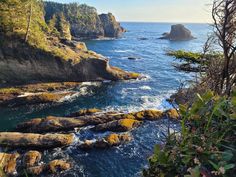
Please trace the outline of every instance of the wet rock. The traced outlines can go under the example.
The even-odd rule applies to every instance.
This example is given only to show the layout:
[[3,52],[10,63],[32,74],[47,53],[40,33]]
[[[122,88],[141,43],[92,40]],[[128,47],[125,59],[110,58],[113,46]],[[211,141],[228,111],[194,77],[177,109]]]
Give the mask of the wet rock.
[[31,167],[35,166],[41,159],[42,156],[40,152],[36,151],[28,151],[28,152],[24,154],[23,159],[23,165],[28,168]]
[[159,39],[166,39],[175,41],[188,40],[194,39],[194,37],[192,35],[190,30],[185,27],[185,26],[181,24],[176,24],[178,25],[172,25],[171,28],[171,32],[169,33],[164,33],[164,36]]
[[75,112],[71,114],[67,115],[67,117],[76,117],[88,115],[92,115],[96,113],[102,112],[102,110],[94,108],[95,109],[83,109],[77,112]]
[[77,127],[81,127],[87,125],[87,124],[86,120],[73,118],[61,117],[48,116],[47,118],[38,118],[30,120],[21,124],[17,125],[16,129],[17,131],[28,132],[40,132],[38,133],[47,132],[53,132],[65,130],[72,130]]
[[132,138],[130,134],[129,133],[121,134],[117,134],[113,133],[101,139],[97,140],[86,140],[81,144],[77,147],[80,149],[85,150],[89,150],[93,148],[99,149],[103,149],[115,146],[119,146],[120,145],[128,142],[132,140]]
[[43,164],[41,165],[27,168],[26,172],[27,170],[27,174],[32,175],[36,175],[37,176],[41,174],[42,172],[43,174],[43,172],[46,168],[45,164]]
[[46,168],[50,171],[48,172],[55,173],[56,173],[67,170],[71,168],[71,164],[63,160],[54,160],[50,162],[49,162]]
[[177,120],[181,117],[180,116],[177,110],[175,109],[170,109],[164,112],[164,113],[168,118]]
[[129,56],[128,58],[129,60],[133,60],[142,59],[139,57],[133,56]]
[[158,120],[163,117],[163,112],[159,110],[143,110],[145,111],[141,111],[136,113],[132,113],[132,115],[136,118],[134,119],[141,120],[146,120],[153,121]]
[[118,120],[110,122],[104,124],[100,124],[94,127],[93,130],[96,131],[102,132],[106,131],[121,132],[129,131],[133,129],[134,128],[138,127],[141,123],[142,122],[132,119],[121,119],[123,120]]
[[8,132],[1,132],[0,135],[0,146],[5,147],[11,147],[9,148],[15,147],[19,147],[29,148],[31,147],[47,149],[50,148],[67,146],[73,143],[74,139],[74,135],[72,134],[44,134],[46,135],[38,134],[26,133]]
[[0,153],[0,167],[2,171],[0,172],[0,176],[3,175],[3,176],[8,175],[14,175],[16,172],[17,159],[21,156],[17,153],[14,154]]

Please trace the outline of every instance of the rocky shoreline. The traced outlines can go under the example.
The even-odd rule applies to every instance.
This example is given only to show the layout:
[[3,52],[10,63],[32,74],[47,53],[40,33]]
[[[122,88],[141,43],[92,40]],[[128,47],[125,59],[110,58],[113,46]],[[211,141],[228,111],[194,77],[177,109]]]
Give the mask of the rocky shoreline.
[[[8,149],[4,152],[0,153],[0,155],[3,159],[1,165],[5,174],[12,176],[19,176],[24,170],[31,175],[40,175],[44,174],[55,173],[73,168],[72,162],[68,162],[64,159],[55,159],[49,162],[45,163],[41,160],[44,150],[50,151],[50,149],[58,147],[64,148],[69,146],[73,146],[81,150],[86,151],[94,149],[105,149],[124,144],[129,142],[133,139],[132,134],[132,130],[137,128],[147,121],[157,121],[163,118],[166,118],[174,120],[179,120],[180,118],[177,110],[173,109],[164,111],[156,110],[147,110],[136,112],[127,113],[119,112],[107,112],[97,109],[88,109],[86,110],[80,110],[65,117],[59,117],[49,116],[45,118],[37,118],[18,124],[14,132],[0,132],[0,147]],[[89,127],[94,134],[101,132],[109,132],[106,136],[93,140],[88,139],[83,141],[76,140],[76,132],[85,127]]]

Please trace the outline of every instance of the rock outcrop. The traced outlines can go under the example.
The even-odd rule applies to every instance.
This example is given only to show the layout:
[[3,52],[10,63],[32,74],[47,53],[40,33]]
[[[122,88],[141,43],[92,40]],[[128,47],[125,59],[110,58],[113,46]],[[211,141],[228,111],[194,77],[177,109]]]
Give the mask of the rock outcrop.
[[12,154],[4,153],[0,153],[0,166],[1,170],[0,172],[0,176],[10,175],[14,175],[16,171],[17,159],[19,158],[20,154],[16,153]]
[[38,134],[27,133],[9,132],[0,132],[0,146],[3,147],[19,147],[30,148],[34,147],[38,148],[47,149],[56,147],[60,147],[67,146],[73,143],[74,139],[74,135],[72,134],[44,134],[46,135]]
[[[93,7],[88,6],[84,4],[79,5],[74,3],[75,4],[65,4],[50,2],[45,2],[44,5],[45,12],[45,17],[48,22],[52,22],[56,15],[60,21],[65,21],[63,17],[65,17],[70,26],[71,33],[73,37],[79,39],[83,38],[90,39],[106,37],[116,38],[120,36],[121,36],[121,34],[125,32],[124,28],[119,25],[121,24],[117,22],[115,18],[111,13],[98,15],[97,10]],[[67,27],[66,23],[64,22],[64,26]],[[73,15],[75,14],[79,14],[77,16]]]
[[163,37],[159,38],[162,39],[166,39],[174,41],[181,41],[194,39],[194,37],[192,35],[190,30],[185,27],[185,26],[181,24],[176,24],[178,25],[172,25],[171,28],[171,32],[169,33],[165,33],[164,32]]
[[141,122],[133,119],[121,119],[123,120],[118,120],[110,122],[104,124],[100,124],[94,127],[93,130],[99,132],[111,131],[114,132],[124,132],[129,131],[141,125]]
[[122,35],[122,32],[123,34],[125,32],[124,28],[119,25],[121,24],[117,22],[114,16],[110,13],[106,14],[103,14],[99,15],[99,17],[102,23],[104,31],[104,36],[107,37],[118,37]]
[[104,138],[93,141],[94,140],[86,140],[82,143],[78,145],[78,148],[82,150],[89,150],[94,148],[97,149],[102,149],[109,148],[114,146],[118,146],[122,144],[126,143],[132,140],[132,136],[129,133],[119,134],[112,133],[105,137]]

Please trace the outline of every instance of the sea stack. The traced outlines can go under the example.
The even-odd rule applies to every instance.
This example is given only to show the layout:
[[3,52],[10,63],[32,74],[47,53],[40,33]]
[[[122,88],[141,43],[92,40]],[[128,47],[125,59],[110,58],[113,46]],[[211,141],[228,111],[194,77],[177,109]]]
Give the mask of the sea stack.
[[190,30],[185,27],[185,26],[181,24],[176,24],[178,25],[172,25],[171,28],[171,32],[169,33],[165,33],[164,32],[163,37],[159,38],[162,39],[166,39],[174,41],[178,41],[191,40],[195,38],[192,35]]

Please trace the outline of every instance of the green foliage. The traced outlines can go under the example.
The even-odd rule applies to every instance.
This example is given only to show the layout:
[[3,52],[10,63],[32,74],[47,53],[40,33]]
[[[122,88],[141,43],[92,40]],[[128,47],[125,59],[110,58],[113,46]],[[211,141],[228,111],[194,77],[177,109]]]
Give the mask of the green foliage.
[[236,136],[236,94],[231,98],[226,98],[215,95],[210,91],[202,95],[198,95],[195,102],[191,106],[185,105],[180,105],[180,112],[182,116],[181,124],[182,126],[181,131],[181,135],[171,134],[167,139],[165,146],[162,149],[158,144],[155,148],[154,155],[149,160],[149,169],[143,171],[144,177],[161,177],[165,176],[169,177],[176,176],[194,177],[207,176],[220,176],[225,177],[234,176],[236,169],[235,165],[236,163],[236,144],[235,140]]
[[204,56],[200,53],[194,52],[190,52],[182,50],[178,50],[176,51],[169,51],[168,50],[167,55],[175,57],[176,59],[180,59],[185,60],[192,63],[192,62],[195,63],[200,63],[200,62],[203,57]]

